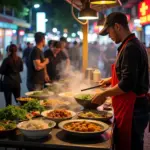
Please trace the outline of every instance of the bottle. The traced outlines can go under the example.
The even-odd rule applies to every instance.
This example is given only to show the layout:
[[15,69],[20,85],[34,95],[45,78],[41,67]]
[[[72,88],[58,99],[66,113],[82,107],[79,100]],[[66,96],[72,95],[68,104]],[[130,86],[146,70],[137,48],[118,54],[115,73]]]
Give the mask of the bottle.
[[96,82],[100,81],[101,75],[100,70],[99,69],[95,69],[93,72],[93,81]]

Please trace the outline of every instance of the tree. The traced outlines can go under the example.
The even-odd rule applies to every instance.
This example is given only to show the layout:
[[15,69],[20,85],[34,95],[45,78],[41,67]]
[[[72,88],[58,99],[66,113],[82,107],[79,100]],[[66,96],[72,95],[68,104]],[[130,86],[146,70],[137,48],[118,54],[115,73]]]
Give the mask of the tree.
[[15,11],[17,17],[22,18],[29,15],[29,11],[30,7],[31,7],[36,3],[40,3],[38,4],[45,2],[51,3],[50,2],[52,1],[50,0],[1,0],[0,5],[1,6],[3,6],[1,7],[5,6],[9,8],[13,8]]
[[[51,23],[54,26],[58,28],[62,31],[65,29],[67,29],[70,34],[73,32],[77,32],[81,27],[79,23],[74,19],[71,13],[71,5],[64,1],[65,0],[60,0],[58,1],[52,0],[51,4],[53,9],[53,11],[51,12],[53,12],[51,17],[49,17],[49,19]],[[74,12],[75,10],[76,17],[77,15],[77,11],[75,8]]]

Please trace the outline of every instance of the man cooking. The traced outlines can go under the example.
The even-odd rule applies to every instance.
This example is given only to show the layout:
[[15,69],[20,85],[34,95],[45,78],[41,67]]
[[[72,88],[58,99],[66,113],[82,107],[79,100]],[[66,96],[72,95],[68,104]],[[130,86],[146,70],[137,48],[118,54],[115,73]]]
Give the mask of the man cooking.
[[115,150],[143,150],[143,143],[144,131],[147,125],[148,121],[148,100],[146,96],[148,89],[149,84],[148,67],[148,60],[146,51],[144,47],[140,41],[136,38],[135,34],[132,34],[129,29],[128,24],[127,18],[125,14],[118,12],[114,12],[107,16],[104,24],[104,28],[101,30],[100,35],[106,35],[108,34],[111,39],[117,44],[122,43],[118,49],[118,54],[114,65],[112,65],[112,77],[104,79],[100,81],[101,86],[111,84],[111,88],[97,95],[93,98],[92,103],[96,103],[101,105],[105,101],[107,96],[112,96],[112,104],[114,111],[115,124],[114,135],[114,144]]

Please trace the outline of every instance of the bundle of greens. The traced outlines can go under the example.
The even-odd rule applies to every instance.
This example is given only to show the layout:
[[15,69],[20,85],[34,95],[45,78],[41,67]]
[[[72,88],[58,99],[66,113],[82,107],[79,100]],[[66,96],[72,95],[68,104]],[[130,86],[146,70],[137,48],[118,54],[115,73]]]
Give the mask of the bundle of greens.
[[40,111],[40,112],[44,111],[44,106],[41,106],[39,101],[35,100],[32,100],[30,101],[21,107],[24,109],[28,112],[36,111]]
[[0,131],[11,130],[16,128],[16,123],[12,121],[1,121],[0,124]]
[[5,108],[0,109],[0,120],[25,120],[26,118],[27,111],[23,109],[19,108],[21,107],[15,106],[9,105],[11,106],[8,106]]

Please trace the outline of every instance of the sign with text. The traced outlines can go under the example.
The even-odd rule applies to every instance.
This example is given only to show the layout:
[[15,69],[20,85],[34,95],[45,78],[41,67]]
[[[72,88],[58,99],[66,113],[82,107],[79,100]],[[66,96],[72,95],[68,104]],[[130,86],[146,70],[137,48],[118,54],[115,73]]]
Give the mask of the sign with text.
[[150,0],[145,0],[141,2],[140,2],[138,6],[138,14],[140,21],[141,25],[143,25],[150,24]]

